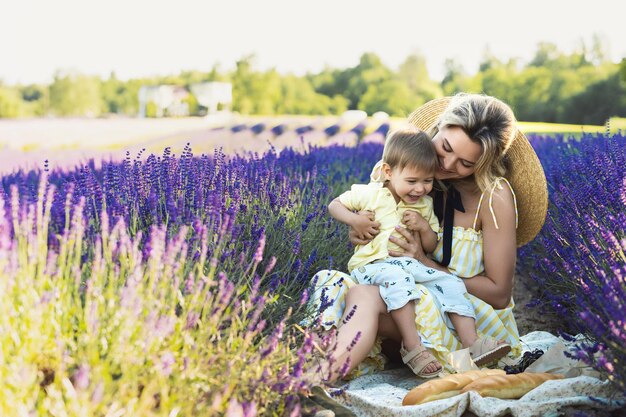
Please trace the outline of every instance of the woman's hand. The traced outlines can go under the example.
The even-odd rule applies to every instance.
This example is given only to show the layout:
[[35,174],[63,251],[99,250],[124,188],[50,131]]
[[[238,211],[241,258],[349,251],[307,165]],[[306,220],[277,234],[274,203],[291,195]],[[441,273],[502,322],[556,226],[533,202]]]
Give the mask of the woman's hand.
[[394,251],[390,250],[389,253],[392,256],[404,256],[411,257],[421,262],[426,259],[426,254],[424,253],[418,233],[414,234],[410,231],[400,226],[396,226],[396,231],[404,238],[398,238],[391,235],[389,240],[400,247],[403,251]]
[[364,245],[370,242],[379,232],[380,223],[375,221],[375,213],[371,211],[367,210],[361,210],[357,214],[369,220],[368,228],[367,229],[367,233],[365,234],[356,230],[352,227],[350,227],[349,234],[349,238],[350,242],[354,245]]

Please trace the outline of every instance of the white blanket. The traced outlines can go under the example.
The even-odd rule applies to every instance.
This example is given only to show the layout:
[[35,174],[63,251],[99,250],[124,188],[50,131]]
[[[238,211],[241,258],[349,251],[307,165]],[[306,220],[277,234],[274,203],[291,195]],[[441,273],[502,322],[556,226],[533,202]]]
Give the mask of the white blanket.
[[565,357],[562,352],[570,346],[558,337],[546,332],[533,332],[521,338],[526,350],[542,349],[546,353],[526,370],[530,372],[549,372],[565,374],[566,379],[547,381],[518,400],[502,400],[494,398],[483,398],[475,392],[471,392],[417,406],[402,406],[402,400],[407,392],[424,381],[415,377],[407,368],[393,369],[357,378],[349,383],[343,394],[334,398],[359,416],[453,416],[460,417],[467,410],[479,416],[492,417],[510,415],[515,417],[538,416],[558,416],[560,409],[566,406],[582,406],[610,410],[626,407],[626,398],[619,395],[609,382],[599,379],[599,374],[580,362]]

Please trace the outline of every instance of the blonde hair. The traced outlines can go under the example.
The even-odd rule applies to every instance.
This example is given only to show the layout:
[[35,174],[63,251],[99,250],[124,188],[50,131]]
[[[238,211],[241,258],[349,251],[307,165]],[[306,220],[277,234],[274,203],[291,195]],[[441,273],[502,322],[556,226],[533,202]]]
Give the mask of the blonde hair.
[[439,118],[438,122],[430,132],[432,138],[440,130],[445,127],[459,127],[466,133],[471,140],[481,146],[482,152],[475,165],[474,177],[477,185],[483,191],[489,188],[496,178],[506,175],[508,162],[506,153],[513,141],[517,132],[515,117],[510,107],[503,102],[493,97],[485,95],[459,93],[454,97]]
[[391,132],[386,139],[383,151],[382,162],[386,163],[393,169],[397,168],[401,170],[408,166],[425,172],[432,173],[436,171],[438,162],[436,150],[430,136],[424,131],[417,129],[402,129]]

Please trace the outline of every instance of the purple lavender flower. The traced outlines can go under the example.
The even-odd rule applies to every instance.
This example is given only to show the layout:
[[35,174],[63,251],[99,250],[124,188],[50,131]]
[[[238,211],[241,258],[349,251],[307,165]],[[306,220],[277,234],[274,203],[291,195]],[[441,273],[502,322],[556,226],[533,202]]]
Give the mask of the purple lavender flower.
[[164,376],[168,376],[172,373],[174,365],[175,365],[176,361],[175,357],[172,352],[168,351],[167,351],[162,354],[160,359],[161,363],[161,370]]
[[260,239],[259,239],[257,248],[253,258],[254,263],[257,264],[261,262],[263,258],[263,253],[265,246],[266,240],[265,233],[266,232],[262,231]]
[[79,390],[86,390],[90,383],[90,369],[89,365],[85,364],[81,364],[77,369],[73,375],[72,380],[74,387]]

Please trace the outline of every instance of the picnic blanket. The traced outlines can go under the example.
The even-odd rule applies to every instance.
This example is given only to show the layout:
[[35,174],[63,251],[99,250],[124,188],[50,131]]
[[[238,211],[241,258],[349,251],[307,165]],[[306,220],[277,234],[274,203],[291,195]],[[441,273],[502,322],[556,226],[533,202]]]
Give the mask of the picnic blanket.
[[[540,416],[557,416],[563,407],[582,406],[605,410],[626,409],[626,399],[607,381],[602,379],[600,374],[581,362],[564,356],[564,351],[571,349],[573,342],[568,342],[547,332],[532,332],[521,338],[525,350],[542,349],[545,353],[525,371],[530,372],[544,372],[561,373],[565,375],[566,379],[548,381],[530,392],[518,400],[503,400],[495,398],[483,398],[475,392],[461,394],[451,398],[414,406],[402,406],[402,400],[408,391],[424,381],[415,377],[407,368],[396,368],[356,378],[336,392],[329,392],[337,402],[358,416],[450,416],[461,417],[467,410],[479,416],[494,417],[511,415],[515,417]],[[461,359],[458,366],[462,368],[466,366]]]

